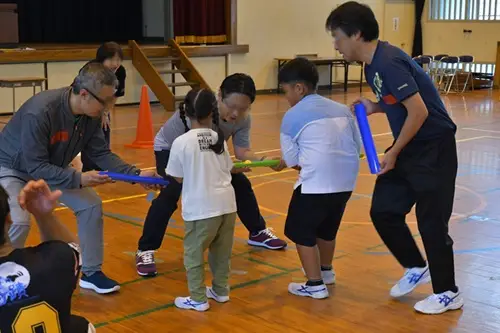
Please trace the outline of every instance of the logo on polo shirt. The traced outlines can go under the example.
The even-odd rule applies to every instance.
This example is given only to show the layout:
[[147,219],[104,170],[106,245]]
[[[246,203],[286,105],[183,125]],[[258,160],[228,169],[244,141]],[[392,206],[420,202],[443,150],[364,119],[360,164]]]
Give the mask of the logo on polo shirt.
[[[393,95],[389,94],[384,96],[382,92],[383,81],[380,76],[378,72],[376,72],[374,76],[373,81],[374,92],[376,96],[377,102],[383,101],[384,103],[388,105],[392,105],[397,103],[397,100]],[[400,90],[408,86],[406,83],[398,88],[398,90]]]
[[373,81],[374,92],[376,96],[378,103],[382,98],[382,86],[383,82],[378,72],[376,72],[374,76]]

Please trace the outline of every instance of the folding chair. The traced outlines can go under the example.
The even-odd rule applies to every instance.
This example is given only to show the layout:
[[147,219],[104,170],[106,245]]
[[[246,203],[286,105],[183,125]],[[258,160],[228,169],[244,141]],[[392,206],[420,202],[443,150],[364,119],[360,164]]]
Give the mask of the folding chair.
[[472,63],[474,63],[474,56],[468,55],[463,55],[459,57],[459,60],[462,65],[463,64],[461,69],[461,73],[467,76],[463,87],[462,92],[463,93],[467,87],[467,85],[469,81],[470,78],[471,80],[471,86],[472,92],[474,89],[474,79],[472,75]]
[[459,57],[453,56],[449,56],[441,58],[440,63],[440,68],[438,88],[441,89],[443,83],[443,79],[447,79],[442,90],[444,92],[448,95],[454,80],[456,84],[456,91],[459,92],[458,84],[458,80],[456,76],[458,69],[458,65],[460,62]]

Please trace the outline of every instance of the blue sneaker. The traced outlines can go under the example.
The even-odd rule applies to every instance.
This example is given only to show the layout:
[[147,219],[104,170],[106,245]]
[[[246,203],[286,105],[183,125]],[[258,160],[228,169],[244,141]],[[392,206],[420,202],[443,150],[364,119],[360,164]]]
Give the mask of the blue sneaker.
[[83,274],[79,282],[79,286],[84,289],[90,289],[100,294],[106,294],[114,292],[119,290],[120,286],[117,282],[113,280],[108,278],[102,271],[98,271],[89,276]]

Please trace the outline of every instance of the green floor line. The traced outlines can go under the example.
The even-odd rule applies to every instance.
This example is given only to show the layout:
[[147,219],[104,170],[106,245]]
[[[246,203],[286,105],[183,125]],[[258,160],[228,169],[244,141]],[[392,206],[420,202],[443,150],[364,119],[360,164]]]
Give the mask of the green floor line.
[[[231,256],[231,258],[234,258],[250,254],[265,251],[269,251],[262,248],[254,248]],[[138,278],[120,283],[120,286],[124,286],[128,285],[133,284],[151,279],[152,278],[138,277]],[[134,222],[114,216],[107,216],[121,222],[139,227],[142,227],[142,225],[138,223]],[[169,271],[159,273],[155,276],[158,277],[168,275],[170,274],[184,271],[184,267],[180,267]],[[346,253],[334,257],[334,259],[338,259],[350,254]],[[259,263],[263,264],[268,266],[273,264],[266,263],[263,261],[259,261]],[[74,293],[72,297],[77,297],[83,294],[81,293],[75,294]],[[280,270],[284,270],[284,268],[273,267]],[[172,237],[169,233],[165,235]],[[208,264],[207,260],[204,264]],[[253,258],[252,258],[252,260],[258,260]],[[177,236],[173,238],[177,238]]]
[[128,315],[108,321],[100,323],[94,325],[95,328],[98,328],[106,326],[112,324],[131,319],[147,315],[151,313],[159,311],[170,308],[174,306],[174,303],[170,303],[163,305],[153,308]]
[[281,271],[287,272],[288,270],[289,269],[285,268],[269,263],[262,261],[261,260],[250,257],[248,257],[247,260],[251,262],[263,265],[280,270]]
[[[120,286],[124,286],[144,281],[148,281],[157,277],[168,275],[170,274],[184,271],[184,267],[180,267],[175,269],[159,273],[154,277],[153,278],[143,277],[139,277],[133,280],[131,280],[120,283]],[[232,255],[231,258],[235,258],[263,251],[265,249],[255,248],[243,252]],[[73,296],[75,298],[80,296],[84,294],[81,293],[77,293],[79,294],[74,293]],[[208,264],[208,261],[205,261],[204,265]]]
[[[113,215],[109,215],[103,214],[106,216],[113,219],[124,223],[142,228],[142,224],[124,219]],[[263,248],[254,248],[231,256],[231,258],[243,256],[248,254],[260,252],[264,250]],[[184,271],[184,267],[180,267],[175,269],[157,274],[156,277],[162,276],[178,272]],[[143,281],[150,280],[147,278],[140,277],[134,280],[126,281],[119,284],[123,286]],[[172,234],[166,233],[167,236],[178,239],[183,239],[182,237]],[[76,297],[81,294],[74,294],[73,297]],[[205,262],[206,265],[209,262]]]
[[[291,269],[287,269],[252,258],[247,258],[249,261],[282,270],[281,272],[264,276],[260,278],[244,282],[231,286],[231,290],[235,290],[244,288],[250,286],[256,285],[262,282],[266,281],[293,273],[301,270],[301,268]],[[175,306],[173,302],[166,304],[162,305],[149,309],[130,314],[128,315],[107,321],[95,324],[94,326],[98,328],[121,322],[127,320],[143,316],[159,311],[167,309]],[[337,259],[341,258],[349,254],[344,254],[334,258]],[[241,256],[249,253],[241,253],[235,256]]]
[[[125,219],[120,217],[103,213],[103,215],[110,218],[121,222],[127,224],[138,227],[142,228],[143,226],[143,224]],[[165,235],[179,240],[183,240],[184,238],[181,236],[166,232]]]
[[[261,249],[250,249],[252,250],[245,251],[231,256],[231,259],[262,251]],[[175,269],[157,274],[155,277],[157,277],[179,272],[185,271],[184,267],[180,267]],[[149,278],[139,277],[139,278],[121,283],[119,284],[122,286],[131,284],[152,279],[153,278]],[[204,264],[207,265],[209,261],[205,261]]]
[[[245,258],[252,262],[280,270],[281,272],[264,276],[260,278],[241,283],[231,286],[231,290],[235,290],[258,284],[262,282],[266,281],[300,271],[302,268],[288,269],[250,257]],[[171,302],[163,305],[130,314],[117,318],[95,324],[94,326],[98,328],[143,316],[173,307],[175,303]],[[105,215],[108,217],[124,223],[138,227],[143,227],[142,224],[115,216]],[[253,249],[236,254],[231,256],[231,258],[240,257],[265,250],[262,248],[253,248]],[[157,274],[157,277],[179,272],[184,271],[184,267],[179,267],[179,268]],[[141,277],[139,278],[121,283],[120,285],[123,286],[143,281],[149,280],[150,279]],[[184,238],[173,234],[172,234],[166,233],[167,236],[182,240]],[[350,254],[346,253],[335,257],[334,259],[338,259]],[[78,295],[72,295],[75,297]]]
[[[170,308],[174,306],[173,302],[165,304],[149,309],[137,312],[107,321],[95,324],[94,326],[97,328],[103,327],[108,325],[143,316],[166,309]],[[258,284],[259,283],[279,277],[286,275],[293,272],[299,271],[301,269],[295,269],[291,270],[288,270],[278,273],[267,275],[261,278],[248,281],[231,286],[231,290],[235,290]]]

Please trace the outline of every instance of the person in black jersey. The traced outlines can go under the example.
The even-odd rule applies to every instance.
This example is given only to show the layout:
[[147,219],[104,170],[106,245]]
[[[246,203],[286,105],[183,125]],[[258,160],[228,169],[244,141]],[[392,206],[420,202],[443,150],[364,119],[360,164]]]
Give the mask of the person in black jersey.
[[[96,53],[96,58],[87,63],[84,67],[90,63],[100,63],[114,72],[118,81],[118,86],[116,91],[114,100],[110,104],[109,108],[104,112],[102,119],[102,129],[109,148],[110,144],[110,111],[114,108],[117,98],[124,96],[125,90],[126,71],[122,64],[123,60],[123,52],[119,44],[112,42],[106,42],[99,47]],[[73,162],[74,167],[81,168],[83,172],[94,170],[102,171],[89,157],[86,153],[82,152]],[[77,160],[81,157],[81,161]]]
[[62,192],[60,191],[51,192],[46,182],[42,180],[28,182],[21,192],[18,199],[20,206],[35,216],[40,232],[42,243],[37,246],[18,249],[13,248],[8,237],[8,231],[11,223],[8,196],[4,188],[0,186],[0,333],[15,333],[38,332],[37,327],[41,332],[84,333],[96,332],[94,326],[82,317],[71,314],[71,299],[77,283],[80,272],[81,264],[80,252],[77,239],[52,213]]

